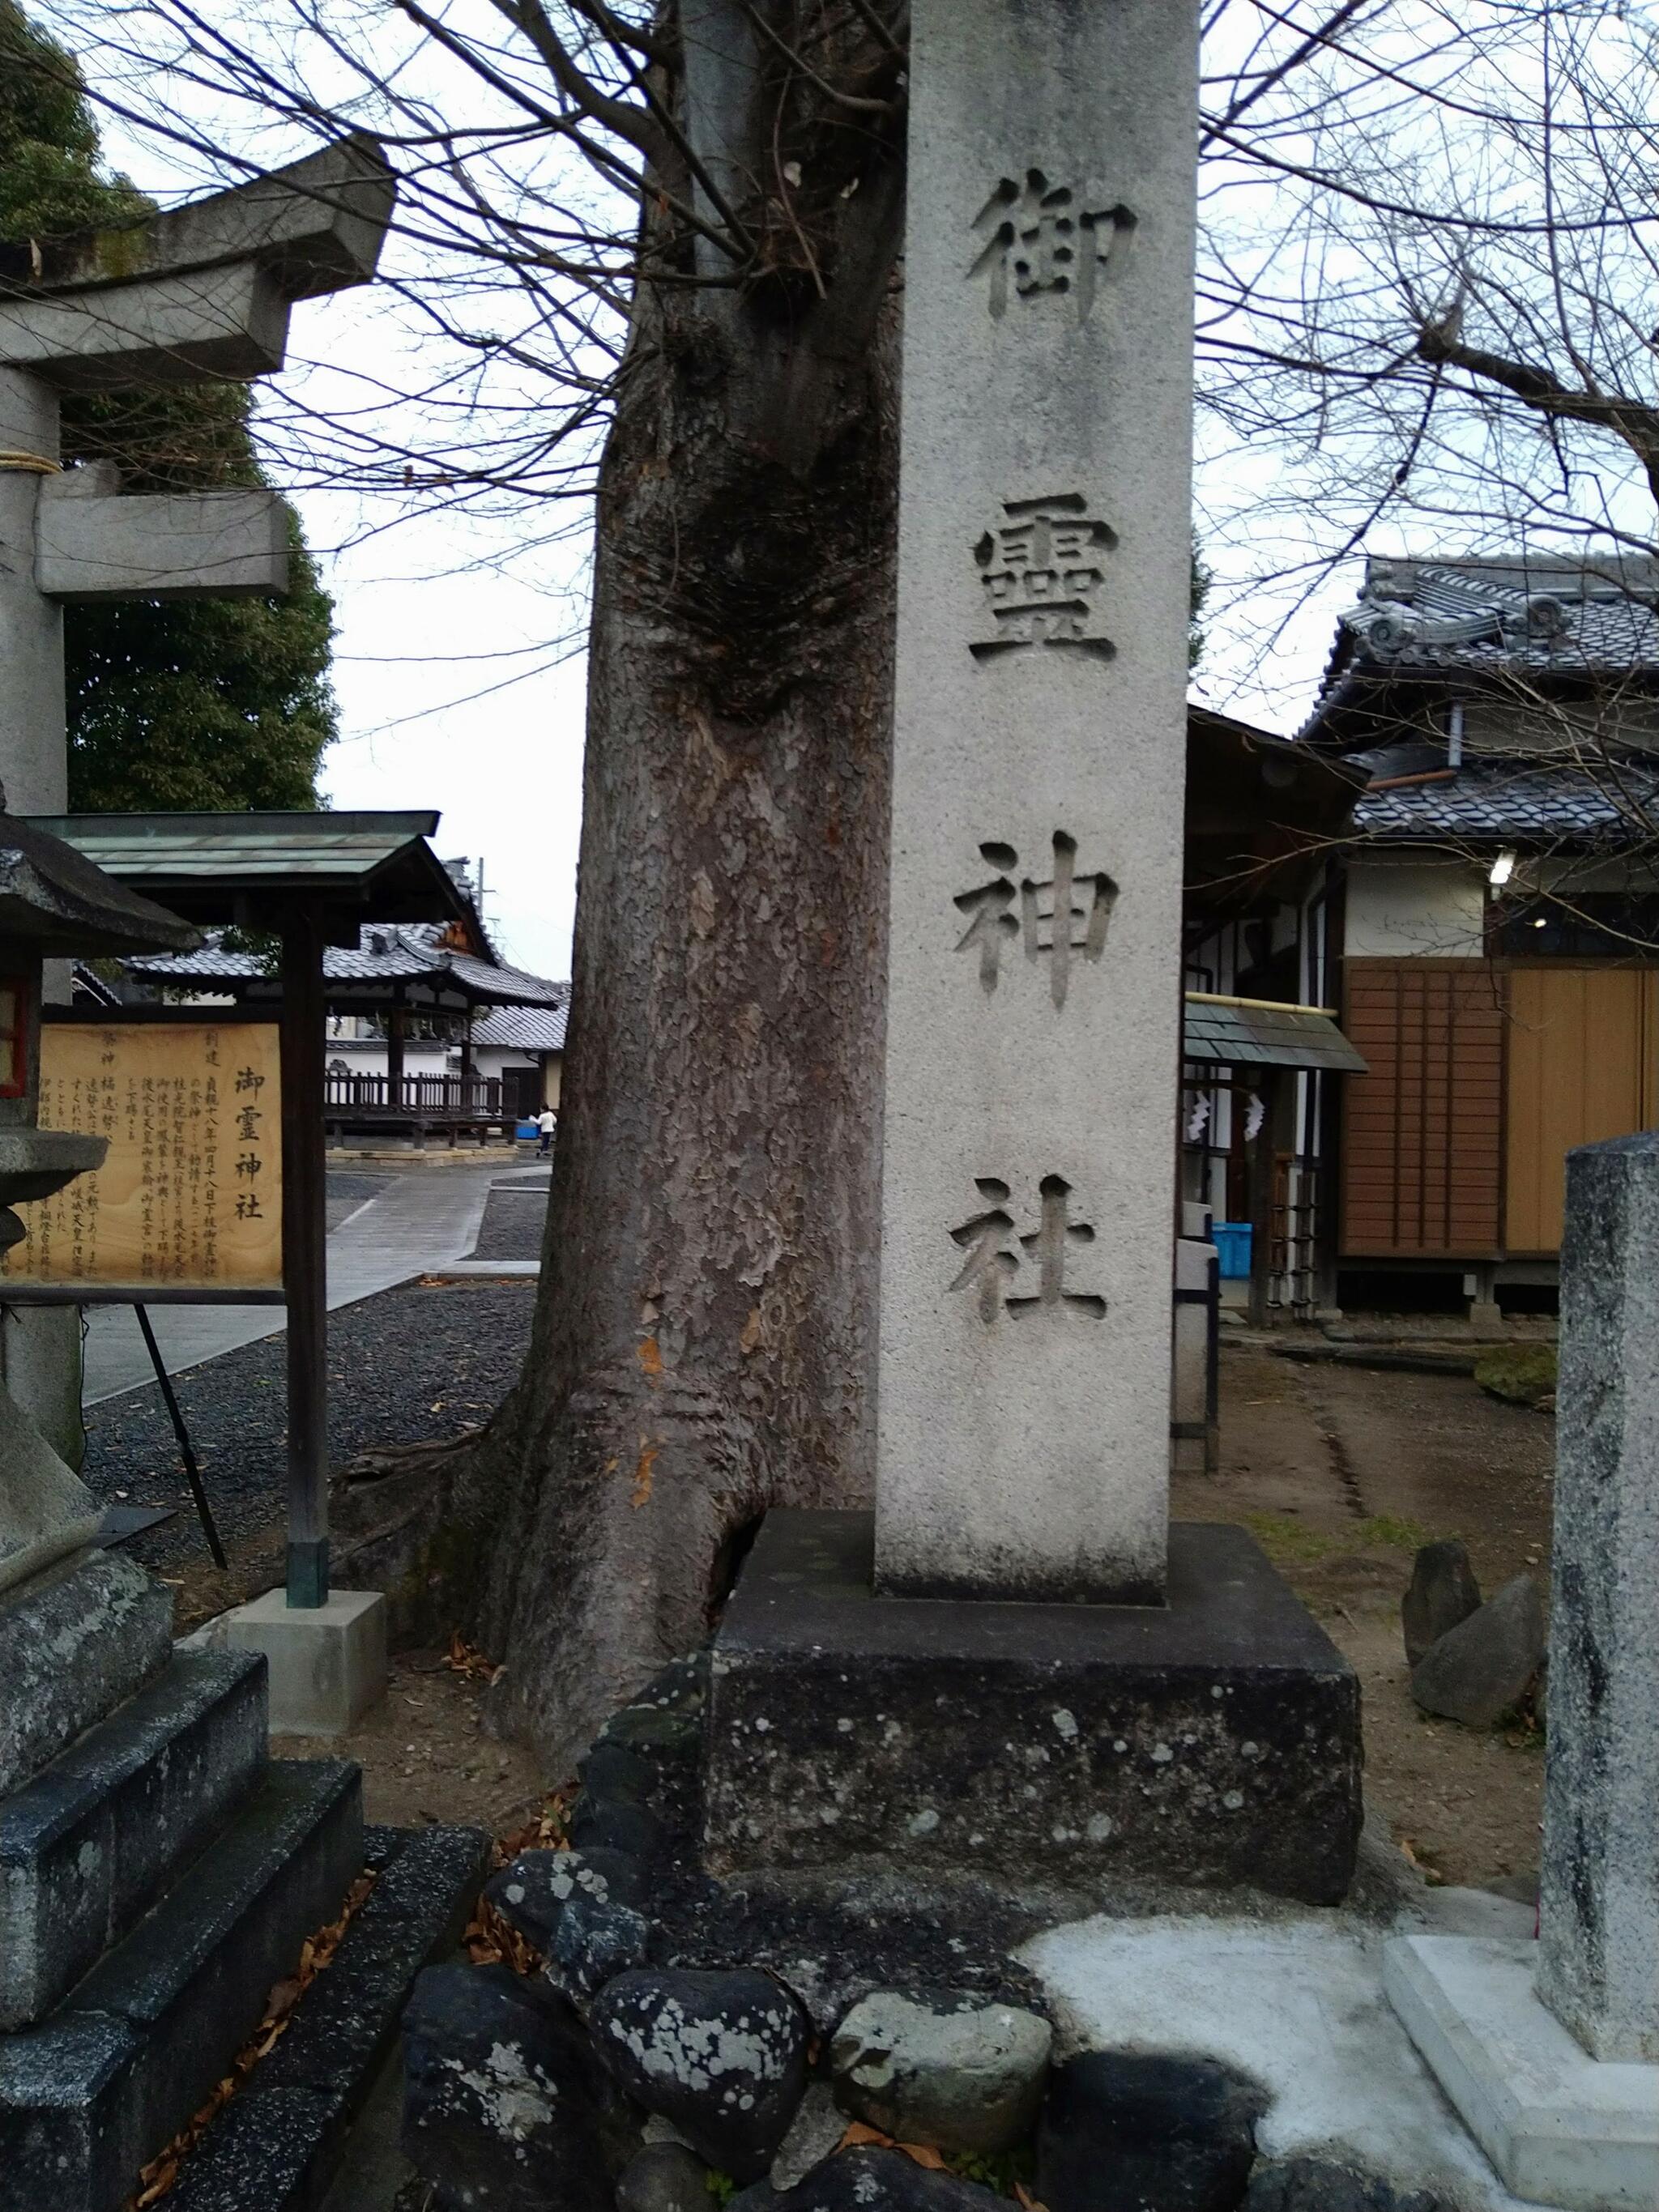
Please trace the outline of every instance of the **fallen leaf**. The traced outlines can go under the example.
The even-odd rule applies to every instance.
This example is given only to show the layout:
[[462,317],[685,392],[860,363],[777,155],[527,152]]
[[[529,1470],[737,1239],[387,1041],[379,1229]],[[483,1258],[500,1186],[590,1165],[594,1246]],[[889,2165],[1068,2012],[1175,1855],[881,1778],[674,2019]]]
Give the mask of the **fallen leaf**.
[[894,2146],[920,2166],[929,2170],[946,2171],[946,2162],[936,2147],[929,2145],[900,2141]]
[[836,2147],[838,2150],[863,2146],[893,2147],[893,2137],[860,2122],[850,2122]]

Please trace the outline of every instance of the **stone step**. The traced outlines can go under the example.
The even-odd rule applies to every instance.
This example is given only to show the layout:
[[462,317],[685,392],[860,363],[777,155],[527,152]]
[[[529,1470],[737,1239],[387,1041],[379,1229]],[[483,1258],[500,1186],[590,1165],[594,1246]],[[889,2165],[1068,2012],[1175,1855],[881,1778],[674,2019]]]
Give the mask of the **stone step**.
[[304,1938],[335,1917],[363,1860],[360,1771],[349,1761],[276,1762],[218,1839],[127,1937],[91,1971],[45,2023],[0,2039],[0,2212],[118,2212],[134,2191],[138,2172],[203,2104],[264,2012],[272,1986],[295,1969]]
[[0,1793],[5,1795],[28,1780],[73,1741],[164,1670],[171,1654],[173,1593],[118,1553],[95,1553],[54,1569],[0,1596]]
[[370,1830],[367,1837],[368,1863],[380,1868],[375,1888],[345,1935],[331,1964],[295,2006],[288,2030],[185,2160],[165,2205],[167,2212],[314,2212],[354,2158],[350,2131],[394,2049],[402,2014],[418,1972],[453,1952],[470,1916],[486,1868],[489,1839],[480,1829],[438,1827],[423,1831]]
[[10,2030],[40,2021],[156,1900],[175,1870],[204,1847],[261,1774],[267,1761],[265,1662],[255,1652],[228,1651],[177,1656],[163,1674],[82,1736],[0,1805],[0,2029]]

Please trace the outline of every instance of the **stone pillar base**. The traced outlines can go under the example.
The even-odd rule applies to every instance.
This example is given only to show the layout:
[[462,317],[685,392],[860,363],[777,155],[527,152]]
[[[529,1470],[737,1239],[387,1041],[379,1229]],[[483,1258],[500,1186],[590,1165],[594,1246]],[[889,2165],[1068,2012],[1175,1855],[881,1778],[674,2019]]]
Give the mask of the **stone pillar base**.
[[1523,2198],[1583,2212],[1649,2212],[1659,2203],[1659,2064],[1595,2061],[1540,2000],[1533,1986],[1538,1946],[1528,1941],[1413,1936],[1391,1942],[1384,1953],[1384,1985],[1392,2005],[1439,2083],[1510,2190]]
[[1361,1824],[1359,1695],[1353,1671],[1242,1529],[1204,1523],[1171,1526],[1168,1604],[1103,1607],[874,1596],[872,1525],[868,1514],[776,1510],[768,1515],[714,1642],[705,1736],[705,1855],[712,1871],[826,1868],[965,1875],[1017,1888],[1058,1883],[1101,1893],[1135,1885],[1253,1888],[1322,1905],[1340,1901],[1352,1880]]
[[211,1641],[264,1652],[269,1662],[270,1729],[272,1735],[326,1735],[344,1733],[384,1696],[387,1681],[386,1600],[382,1593],[334,1590],[320,1608],[290,1608],[280,1588],[229,1612]]

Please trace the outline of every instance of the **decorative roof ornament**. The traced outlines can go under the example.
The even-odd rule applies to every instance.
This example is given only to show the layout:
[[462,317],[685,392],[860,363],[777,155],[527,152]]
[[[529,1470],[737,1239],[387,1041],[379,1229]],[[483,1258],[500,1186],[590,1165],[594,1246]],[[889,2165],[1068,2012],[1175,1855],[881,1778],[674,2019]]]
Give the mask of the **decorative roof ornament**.
[[1381,658],[1394,658],[1416,649],[1427,649],[1502,638],[1503,611],[1492,606],[1460,617],[1429,615],[1402,601],[1393,599],[1364,600],[1340,617],[1343,626],[1358,636],[1368,652]]

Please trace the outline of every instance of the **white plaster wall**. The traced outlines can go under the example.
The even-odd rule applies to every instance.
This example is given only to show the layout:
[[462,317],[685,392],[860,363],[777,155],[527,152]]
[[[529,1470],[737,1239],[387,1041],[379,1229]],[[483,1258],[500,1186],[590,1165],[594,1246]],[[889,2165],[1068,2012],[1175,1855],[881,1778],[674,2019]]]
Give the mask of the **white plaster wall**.
[[1402,957],[1477,958],[1482,957],[1486,880],[1481,871],[1461,861],[1413,860],[1409,861],[1371,860],[1353,863],[1348,874],[1344,950],[1347,957]]

